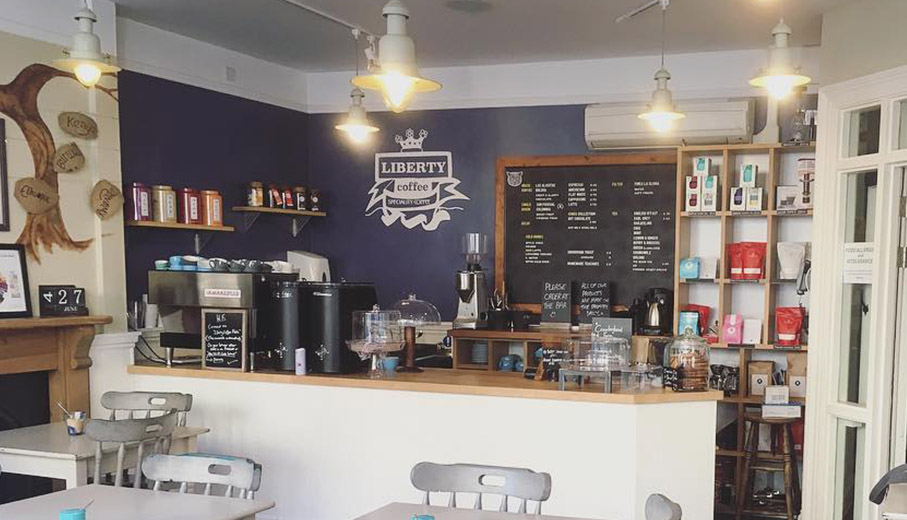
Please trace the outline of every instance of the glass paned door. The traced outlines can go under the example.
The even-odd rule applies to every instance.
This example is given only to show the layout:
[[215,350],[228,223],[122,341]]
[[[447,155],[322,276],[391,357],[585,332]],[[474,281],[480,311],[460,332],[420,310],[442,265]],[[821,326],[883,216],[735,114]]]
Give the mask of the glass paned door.
[[881,106],[877,105],[851,111],[846,114],[844,122],[845,126],[844,139],[844,157],[854,157],[879,153],[881,124]]
[[864,492],[864,488],[862,480],[865,445],[865,425],[840,419],[837,422],[836,436],[837,442],[835,490],[835,520],[862,520],[862,503]]

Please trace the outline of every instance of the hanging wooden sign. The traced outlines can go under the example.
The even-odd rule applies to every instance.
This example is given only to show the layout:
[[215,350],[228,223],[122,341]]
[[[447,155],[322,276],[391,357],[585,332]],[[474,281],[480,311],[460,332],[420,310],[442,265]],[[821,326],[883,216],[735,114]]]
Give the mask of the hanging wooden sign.
[[76,143],[73,142],[57,147],[53,160],[53,169],[58,173],[71,173],[79,170],[85,165],[85,158],[81,151]]
[[98,127],[96,122],[89,116],[78,112],[61,112],[58,117],[58,121],[59,125],[64,132],[75,137],[92,140],[98,137]]
[[124,198],[120,189],[108,181],[101,179],[94,187],[91,194],[91,205],[96,214],[103,220],[110,218],[119,212],[124,204]]
[[36,178],[24,178],[17,181],[14,188],[14,196],[29,214],[41,214],[46,212],[57,205],[59,196],[52,186]]

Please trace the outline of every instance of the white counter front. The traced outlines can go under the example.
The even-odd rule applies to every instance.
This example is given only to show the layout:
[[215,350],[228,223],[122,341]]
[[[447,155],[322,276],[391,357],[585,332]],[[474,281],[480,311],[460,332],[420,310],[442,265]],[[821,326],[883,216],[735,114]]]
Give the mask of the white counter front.
[[[443,463],[462,462],[523,467],[552,474],[553,491],[543,510],[549,514],[619,520],[642,520],[645,498],[656,491],[680,503],[689,520],[713,518],[716,401],[712,399],[650,404],[630,404],[337,386],[306,383],[288,384],[265,374],[236,374],[236,380],[221,373],[215,378],[193,374],[199,371],[130,367],[134,389],[193,393],[194,401],[188,423],[211,428],[211,433],[199,439],[200,451],[247,456],[264,465],[260,499],[276,500],[276,508],[258,516],[263,519],[298,520],[349,520],[391,502],[419,502],[420,494],[410,484],[409,473],[415,463],[425,460]],[[472,505],[470,498],[459,503]]]

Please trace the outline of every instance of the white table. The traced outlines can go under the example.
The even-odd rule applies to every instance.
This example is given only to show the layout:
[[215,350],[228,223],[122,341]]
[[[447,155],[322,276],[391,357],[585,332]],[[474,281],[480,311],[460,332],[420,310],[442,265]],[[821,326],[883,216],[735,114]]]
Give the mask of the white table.
[[274,501],[251,500],[170,492],[97,485],[88,485],[10,503],[0,506],[0,518],[20,520],[55,520],[62,509],[80,508],[93,501],[85,515],[92,520],[239,520],[274,507]]
[[[10,430],[0,432],[0,466],[2,472],[60,479],[65,480],[67,489],[87,484],[89,473],[93,474],[96,443],[85,435],[69,436],[64,422],[47,424]],[[178,427],[174,430],[171,446],[171,454],[189,453],[197,451],[197,436],[208,432],[209,428],[191,427]],[[102,461],[102,471],[106,473],[114,472],[116,467],[116,452],[119,446],[115,443],[105,443]],[[136,466],[137,444],[127,445],[125,463],[127,468]]]
[[[556,516],[507,513],[466,509],[398,503],[393,503],[360,517],[354,520],[410,520],[413,515],[425,514],[434,516],[435,520],[592,520],[590,519],[572,518]],[[3,513],[2,507],[0,513]]]

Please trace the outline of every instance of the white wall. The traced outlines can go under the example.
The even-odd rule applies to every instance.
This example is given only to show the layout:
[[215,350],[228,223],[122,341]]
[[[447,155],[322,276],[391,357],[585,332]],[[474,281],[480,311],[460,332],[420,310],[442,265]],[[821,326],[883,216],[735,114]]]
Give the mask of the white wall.
[[[150,75],[287,108],[306,111],[306,76],[303,72],[276,64],[123,18],[117,18],[117,28],[119,61],[122,68]],[[226,70],[229,65],[236,71],[235,81],[227,81]]]
[[[74,16],[80,7],[80,1],[74,0],[3,0],[3,7],[0,11],[0,31],[6,32],[68,47],[76,27]],[[116,54],[116,27],[115,4],[109,0],[93,0],[92,7],[99,19],[95,26],[95,32],[101,37],[102,52]]]
[[[658,56],[520,64],[423,69],[423,75],[441,82],[444,88],[439,92],[415,96],[412,109],[462,108],[574,104],[648,100],[655,85],[653,77],[660,64]],[[677,99],[765,95],[747,85],[748,81],[767,61],[767,49],[751,50],[672,55],[667,57],[667,65],[673,76],[670,86]],[[308,73],[308,111],[312,113],[345,111],[349,103],[349,82],[352,72]],[[818,48],[795,49],[795,55],[805,71],[815,76],[819,70]],[[365,99],[369,110],[384,110],[379,96],[369,93]]]
[[853,0],[830,11],[823,16],[821,57],[822,77],[823,86],[907,64],[907,31],[903,30],[907,18],[907,0]]

